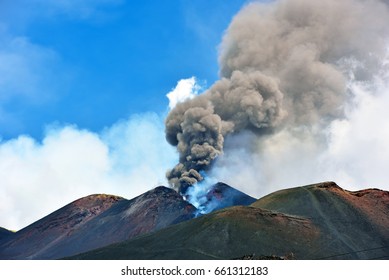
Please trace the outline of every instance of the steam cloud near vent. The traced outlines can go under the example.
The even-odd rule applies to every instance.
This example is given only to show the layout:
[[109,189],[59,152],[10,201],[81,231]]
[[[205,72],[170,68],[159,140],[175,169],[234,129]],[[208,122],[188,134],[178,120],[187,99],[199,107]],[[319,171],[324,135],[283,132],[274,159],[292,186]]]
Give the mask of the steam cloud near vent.
[[[203,93],[179,103],[170,111],[165,123],[166,140],[172,145],[176,146],[179,153],[179,163],[166,174],[170,184],[184,195],[189,187],[203,180],[204,174],[211,170],[217,158],[229,152],[229,148],[245,144],[251,153],[261,152],[261,139],[284,130],[301,129],[316,141],[321,141],[321,131],[334,120],[344,118],[346,101],[352,96],[351,82],[371,84],[388,70],[385,63],[389,29],[389,13],[387,3],[377,0],[281,0],[269,3],[253,2],[244,7],[235,17],[226,32],[220,47],[219,61],[221,78]],[[226,148],[225,142],[229,140],[231,144]]]

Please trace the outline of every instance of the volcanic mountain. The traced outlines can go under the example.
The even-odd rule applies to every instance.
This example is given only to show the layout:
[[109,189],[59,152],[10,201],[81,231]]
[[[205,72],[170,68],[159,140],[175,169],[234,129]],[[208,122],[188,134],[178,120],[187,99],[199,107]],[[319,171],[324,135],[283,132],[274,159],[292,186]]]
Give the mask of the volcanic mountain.
[[389,259],[389,192],[376,189],[370,189],[354,192],[346,191],[332,182],[316,184],[278,191],[260,199],[249,206],[239,206],[227,208],[151,233],[76,256],[72,259],[226,259],[241,258],[248,255],[263,256],[279,256],[292,255],[297,259]]
[[69,204],[7,238],[0,246],[0,259],[55,259],[86,251],[117,242],[126,240],[142,234],[151,232],[179,222],[193,218],[195,213],[196,209],[173,190],[165,187],[158,187],[131,200],[111,195],[91,195],[75,201]]
[[211,186],[205,196],[205,201],[199,205],[199,209],[206,209],[210,212],[232,206],[238,206],[236,205],[247,206],[256,201],[256,199],[222,182],[219,182]]
[[[69,204],[14,234],[4,233],[4,239],[0,241],[0,259],[54,259],[81,253],[117,242],[124,241],[148,233],[194,218],[199,212],[195,207],[183,199],[175,190],[160,186],[131,200],[116,196],[101,194],[88,196],[77,200]],[[224,207],[236,205],[246,205],[256,200],[233,188],[223,184],[217,184],[211,188],[207,195],[207,201],[204,206],[217,200],[220,205]]]

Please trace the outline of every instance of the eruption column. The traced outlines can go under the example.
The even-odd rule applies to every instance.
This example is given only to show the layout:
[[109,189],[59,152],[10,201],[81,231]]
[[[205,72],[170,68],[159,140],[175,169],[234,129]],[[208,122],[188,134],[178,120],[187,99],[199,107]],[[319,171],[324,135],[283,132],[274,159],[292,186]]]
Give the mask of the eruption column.
[[208,171],[217,157],[228,151],[222,151],[226,137],[248,131],[259,137],[293,127],[304,127],[309,130],[314,127],[326,127],[332,120],[344,117],[343,107],[348,95],[347,84],[349,79],[369,82],[386,67],[382,62],[387,52],[386,41],[388,37],[389,16],[388,7],[384,1],[374,0],[281,0],[270,3],[254,2],[243,8],[235,17],[225,34],[221,45],[219,58],[221,79],[204,93],[177,105],[169,114],[166,120],[166,138],[170,144],[176,146],[179,153],[179,163],[166,174],[171,185],[185,193],[188,187],[203,179],[202,172]]

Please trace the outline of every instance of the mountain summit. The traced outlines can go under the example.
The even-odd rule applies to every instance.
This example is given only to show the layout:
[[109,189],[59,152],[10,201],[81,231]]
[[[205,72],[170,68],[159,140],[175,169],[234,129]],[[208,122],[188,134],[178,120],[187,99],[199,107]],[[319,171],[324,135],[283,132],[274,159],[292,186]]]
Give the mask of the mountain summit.
[[221,209],[233,206],[247,206],[256,201],[256,199],[222,182],[219,182],[211,186],[210,191],[209,189],[205,196],[205,200],[198,206],[199,210],[208,213]]

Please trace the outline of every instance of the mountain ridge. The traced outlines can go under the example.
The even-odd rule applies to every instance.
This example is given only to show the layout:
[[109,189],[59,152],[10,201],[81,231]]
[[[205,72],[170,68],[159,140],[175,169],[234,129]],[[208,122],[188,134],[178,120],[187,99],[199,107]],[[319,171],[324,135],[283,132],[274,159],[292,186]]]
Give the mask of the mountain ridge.
[[[123,241],[167,227],[193,218],[198,216],[198,210],[174,190],[163,186],[159,186],[130,200],[115,195],[99,194],[90,195],[76,200],[17,232],[0,243],[0,259],[56,259],[88,251],[114,243]],[[218,200],[226,206],[231,206],[237,203],[247,204],[254,199],[227,185],[223,185],[221,189],[219,185],[215,187],[218,191]],[[209,201],[213,201],[214,193],[209,193]]]
[[[175,223],[193,217],[195,208],[181,198],[174,190],[163,187],[158,187],[130,200],[112,195],[91,195],[76,200],[17,232],[0,245],[0,259],[48,259],[57,258],[76,253],[82,250],[86,251],[112,243],[122,241],[140,234],[158,229],[168,224]],[[154,212],[158,211],[159,207],[165,208],[164,216],[155,216]],[[143,215],[142,207],[150,207],[151,210]],[[166,196],[164,201],[156,199],[163,194]],[[175,207],[181,208],[176,212]],[[184,210],[180,212],[182,205]],[[138,223],[139,219],[143,222]]]
[[[338,186],[333,182],[322,183],[277,191],[258,200],[249,206],[238,206],[222,209],[199,218],[182,223],[120,243],[115,244],[89,252],[71,257],[72,259],[233,259],[248,255],[263,256],[283,256],[292,254],[297,259],[389,259],[389,222],[380,218],[389,215],[389,192],[380,190],[363,190],[355,192],[346,191]],[[358,203],[364,203],[369,206],[358,207]],[[382,197],[380,201],[376,202],[376,197]],[[374,221],[373,217],[378,217],[379,222]],[[381,207],[374,207],[378,202]]]
[[129,200],[115,195],[96,194],[77,199],[34,223],[15,233],[4,230],[5,237],[0,240],[0,259],[202,259],[239,259],[248,256],[281,259],[285,256],[292,256],[298,259],[356,259],[389,258],[389,192],[377,189],[368,189],[357,191],[346,191],[333,182],[325,182],[275,191],[259,199],[255,199],[223,183],[219,182],[211,187],[204,203],[216,210],[208,214],[198,215],[198,210],[173,189],[160,186]]

